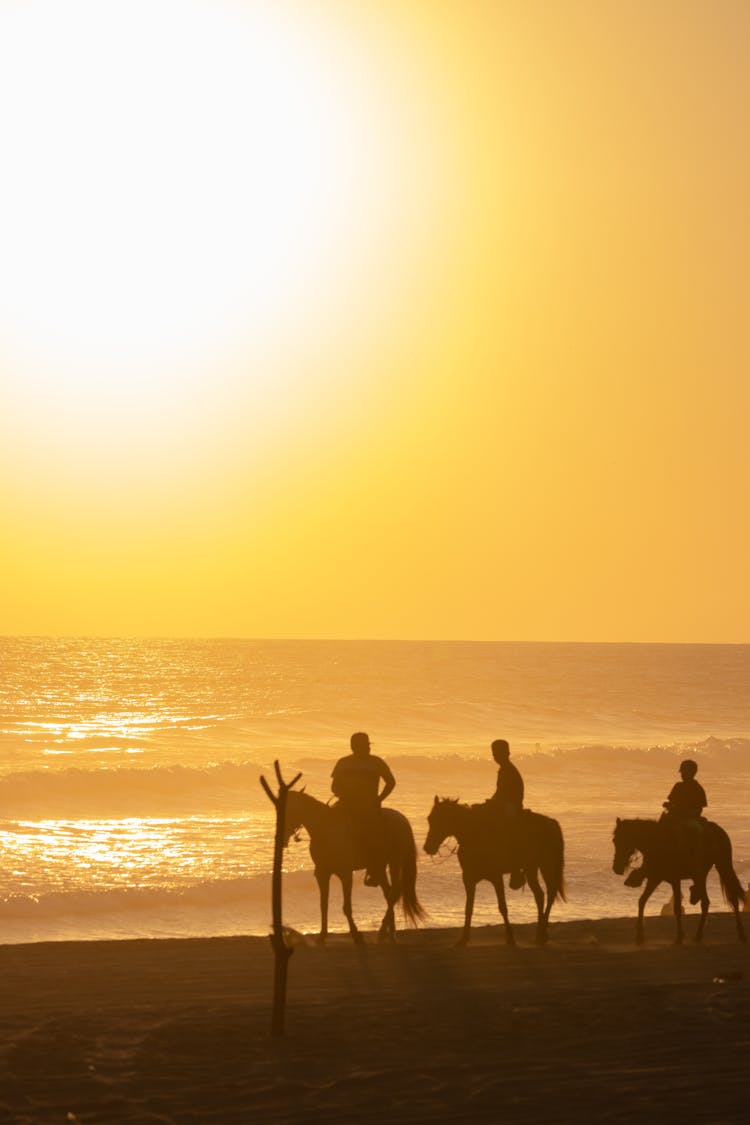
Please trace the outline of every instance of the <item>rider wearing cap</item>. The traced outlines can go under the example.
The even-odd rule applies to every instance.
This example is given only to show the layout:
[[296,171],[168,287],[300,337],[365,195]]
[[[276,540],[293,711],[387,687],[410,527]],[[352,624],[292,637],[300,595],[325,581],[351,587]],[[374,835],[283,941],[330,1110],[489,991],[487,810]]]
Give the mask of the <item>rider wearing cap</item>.
[[[695,761],[688,759],[681,763],[679,769],[681,780],[674,785],[663,805],[665,812],[662,816],[662,822],[680,833],[682,841],[689,852],[693,863],[697,865],[701,857],[702,844],[703,810],[708,804],[705,791],[695,776],[699,767]],[[638,869],[633,870],[625,881],[627,886],[639,886],[648,875],[645,863]],[[690,891],[690,901],[694,904],[700,900],[700,892],[694,881]]]
[[[378,886],[385,882],[386,856],[381,811],[382,803],[395,787],[395,778],[386,763],[380,758],[372,754],[369,736],[364,732],[355,732],[350,739],[351,754],[339,760],[333,769],[331,787],[342,809],[346,813],[355,842],[365,856],[367,869],[364,883],[369,886]],[[381,779],[384,784],[380,790]]]
[[708,803],[705,791],[695,778],[698,767],[696,762],[692,760],[686,760],[681,763],[679,770],[682,780],[674,785],[663,807],[667,810],[668,814],[684,822],[700,820],[704,809]]

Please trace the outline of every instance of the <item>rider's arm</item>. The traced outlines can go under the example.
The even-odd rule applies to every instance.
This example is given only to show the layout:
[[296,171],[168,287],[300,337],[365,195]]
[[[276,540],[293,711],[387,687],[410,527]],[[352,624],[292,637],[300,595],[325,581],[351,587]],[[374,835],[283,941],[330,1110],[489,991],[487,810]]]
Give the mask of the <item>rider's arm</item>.
[[340,778],[341,774],[341,770],[339,769],[340,761],[338,761],[332,772],[331,789],[333,794],[337,797],[341,796]]
[[378,798],[381,804],[395,788],[396,782],[392,773],[386,763],[381,760],[380,765],[380,777],[384,783],[384,787],[380,793]]

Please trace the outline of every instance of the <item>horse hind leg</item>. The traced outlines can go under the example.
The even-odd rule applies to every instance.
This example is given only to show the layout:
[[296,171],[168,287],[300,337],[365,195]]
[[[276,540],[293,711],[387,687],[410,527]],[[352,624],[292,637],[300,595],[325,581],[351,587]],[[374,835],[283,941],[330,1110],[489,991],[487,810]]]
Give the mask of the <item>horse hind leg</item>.
[[395,940],[396,927],[395,924],[395,905],[399,897],[399,891],[395,882],[391,882],[386,875],[381,887],[387,906],[378,934],[378,940],[382,942]]
[[535,938],[536,944],[541,945],[546,944],[548,937],[548,919],[552,904],[552,896],[549,891],[549,884],[547,892],[547,903],[545,908],[545,896],[539,881],[537,870],[529,867],[525,871],[527,883],[533,894],[537,909],[537,928]]
[[361,943],[364,939],[357,927],[353,917],[352,906],[352,872],[350,871],[345,875],[341,875],[341,879],[343,894],[343,911],[349,925],[349,931],[355,943]]
[[701,889],[700,906],[701,904],[701,912],[697,928],[693,939],[695,943],[701,943],[709,910],[710,902],[707,891],[705,878],[704,878]]
[[673,896],[674,902],[674,911],[676,926],[675,944],[682,944],[684,938],[682,922],[682,917],[683,913],[682,906],[682,896],[681,885],[679,880],[672,883]]
[[734,915],[738,940],[743,942],[747,940],[741,915],[741,911],[746,901],[744,890],[730,862],[729,864],[717,864],[717,869],[725,898],[731,904]]
[[515,937],[509,919],[503,878],[501,874],[493,883],[496,893],[498,903],[498,907],[504,923],[506,944],[513,946],[515,945]]

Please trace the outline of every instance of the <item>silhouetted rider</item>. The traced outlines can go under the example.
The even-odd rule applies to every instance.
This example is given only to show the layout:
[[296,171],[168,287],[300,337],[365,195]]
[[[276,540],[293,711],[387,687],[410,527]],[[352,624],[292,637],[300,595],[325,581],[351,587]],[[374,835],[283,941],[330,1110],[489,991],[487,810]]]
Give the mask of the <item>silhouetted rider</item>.
[[697,782],[695,777],[698,767],[694,760],[686,760],[681,763],[679,770],[682,780],[674,785],[668,797],[663,806],[669,815],[677,818],[682,821],[700,820],[704,809],[708,804],[706,794],[701,784]]
[[496,791],[493,799],[499,802],[505,815],[513,816],[523,811],[524,783],[520,773],[514,764],[510,762],[510,751],[508,742],[502,738],[492,742],[491,747],[493,757],[499,766],[497,778]]
[[[351,754],[339,760],[333,769],[331,787],[342,809],[347,815],[355,842],[362,850],[366,863],[365,885],[380,886],[385,880],[385,867],[386,861],[384,835],[380,813],[382,803],[395,787],[395,779],[386,763],[380,758],[372,754],[369,736],[364,732],[355,732],[350,739]],[[380,781],[384,783],[381,791]]]
[[[490,800],[506,823],[512,845],[517,849],[520,843],[520,821],[516,820],[523,811],[524,783],[521,774],[510,760],[509,743],[503,739],[496,739],[491,744],[492,755],[499,767],[495,794]],[[511,872],[510,887],[517,890],[525,884],[525,876],[519,866]]]
[[[697,762],[688,759],[681,763],[679,769],[681,780],[674,785],[663,805],[664,811],[660,821],[680,835],[680,841],[688,853],[693,864],[697,867],[702,856],[702,829],[705,822],[702,813],[708,803],[705,791],[695,778],[698,768]],[[628,886],[639,886],[649,874],[645,862],[641,867],[632,871],[625,881]],[[694,882],[690,889],[690,901],[694,904],[700,900],[700,891]]]

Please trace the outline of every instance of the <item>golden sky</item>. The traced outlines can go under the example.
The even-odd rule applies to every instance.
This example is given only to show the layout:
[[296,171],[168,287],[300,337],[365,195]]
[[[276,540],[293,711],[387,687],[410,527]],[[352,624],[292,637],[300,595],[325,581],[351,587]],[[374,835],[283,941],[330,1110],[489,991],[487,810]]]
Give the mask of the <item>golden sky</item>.
[[748,143],[750,8],[743,0],[606,2],[243,2],[239,0],[0,0],[0,546],[3,562],[0,633],[579,640],[750,641],[749,550],[750,154]]

